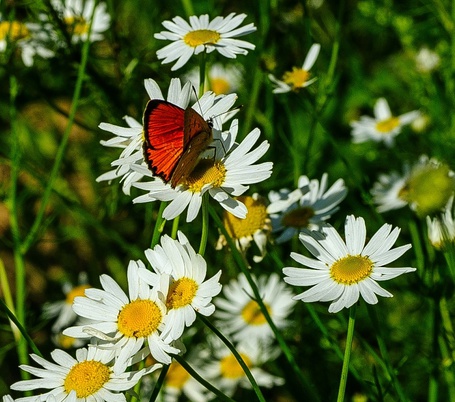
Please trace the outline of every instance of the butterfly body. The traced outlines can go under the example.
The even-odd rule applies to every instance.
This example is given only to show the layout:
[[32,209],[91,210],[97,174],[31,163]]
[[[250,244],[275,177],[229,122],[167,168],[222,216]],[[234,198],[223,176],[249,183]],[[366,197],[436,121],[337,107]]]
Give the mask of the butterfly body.
[[162,178],[165,183],[170,183],[172,187],[176,187],[179,182],[187,178],[194,169],[202,153],[212,142],[212,122],[204,120],[202,116],[190,107],[183,109],[167,101],[154,99],[148,102],[144,114],[144,141],[143,145],[144,157],[150,170],[156,175]]

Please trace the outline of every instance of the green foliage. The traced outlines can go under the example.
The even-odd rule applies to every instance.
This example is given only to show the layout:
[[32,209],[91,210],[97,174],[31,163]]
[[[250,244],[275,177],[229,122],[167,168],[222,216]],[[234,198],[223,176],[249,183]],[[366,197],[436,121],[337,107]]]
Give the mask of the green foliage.
[[[359,401],[455,400],[453,315],[455,270],[453,246],[442,251],[434,248],[428,240],[425,217],[420,217],[408,207],[380,214],[375,209],[370,191],[381,173],[402,172],[404,163],[415,164],[422,153],[435,158],[454,170],[455,134],[455,6],[445,1],[316,1],[302,2],[289,0],[245,1],[142,2],[138,0],[108,1],[108,9],[113,21],[103,40],[85,47],[84,42],[54,49],[55,56],[46,60],[37,56],[32,67],[24,67],[18,47],[0,54],[0,255],[6,275],[1,279],[3,298],[45,357],[55,348],[51,341],[51,321],[42,317],[42,304],[63,299],[60,286],[67,281],[77,283],[78,274],[86,271],[91,285],[99,287],[99,274],[107,273],[126,289],[126,268],[130,259],[144,259],[143,250],[150,247],[160,203],[133,204],[131,199],[143,193],[134,187],[129,196],[122,193],[121,182],[95,182],[98,176],[111,169],[110,163],[120,155],[118,149],[99,145],[110,137],[97,127],[102,121],[124,126],[123,116],[130,115],[140,122],[148,98],[142,81],[153,77],[165,94],[171,77],[180,77],[199,63],[196,55],[181,69],[173,72],[156,58],[156,51],[166,44],[152,36],[163,29],[162,22],[193,9],[195,15],[225,16],[232,12],[248,14],[246,23],[254,22],[258,31],[243,38],[255,44],[257,49],[235,59],[247,73],[238,92],[240,140],[257,126],[271,147],[262,161],[274,161],[273,177],[250,188],[249,196],[256,192],[266,197],[269,191],[295,187],[300,174],[319,179],[327,171],[330,184],[342,177],[350,192],[329,222],[340,230],[347,215],[363,216],[370,235],[386,222],[401,228],[398,245],[412,243],[414,247],[399,260],[398,266],[418,267],[417,272],[383,285],[395,297],[381,300],[375,307],[359,303],[345,400]],[[285,385],[262,390],[266,401],[300,401],[303,395],[322,401],[335,400],[341,371],[348,321],[348,310],[329,315],[326,303],[304,304],[299,301],[289,319],[291,324],[281,334],[295,362],[294,367],[284,355],[267,364],[267,370],[285,379]],[[363,115],[372,116],[375,103],[380,96],[386,98],[395,116],[417,109],[426,117],[422,127],[405,126],[392,147],[371,141],[354,145],[349,124]],[[10,393],[9,386],[22,377],[17,366],[27,361],[27,343],[17,341],[19,335],[10,328],[7,315],[2,312],[0,332],[0,394]],[[319,80],[307,88],[284,94],[273,94],[269,72],[281,79],[283,72],[301,66],[312,43],[321,43],[321,52],[311,71]],[[231,252],[214,250],[220,233],[215,224],[210,225],[205,256],[210,276],[222,268],[224,284],[240,272],[238,259]],[[296,263],[289,257],[291,251],[306,253],[299,241],[269,245],[266,258],[257,264],[246,254],[254,275],[269,274]],[[38,12],[50,9],[48,0],[32,2],[1,2],[2,19],[38,22]],[[440,64],[430,71],[421,71],[416,65],[416,55],[423,46],[439,54]],[[179,226],[197,249],[201,236],[202,214],[190,225],[181,220]],[[239,401],[256,398],[252,390],[239,389],[233,398]],[[227,61],[216,51],[207,56],[208,65]],[[204,335],[203,325],[198,321],[195,339]],[[171,234],[172,226],[168,221],[163,233]],[[7,282],[13,294],[8,304]],[[215,213],[222,215],[222,208],[214,204]]]

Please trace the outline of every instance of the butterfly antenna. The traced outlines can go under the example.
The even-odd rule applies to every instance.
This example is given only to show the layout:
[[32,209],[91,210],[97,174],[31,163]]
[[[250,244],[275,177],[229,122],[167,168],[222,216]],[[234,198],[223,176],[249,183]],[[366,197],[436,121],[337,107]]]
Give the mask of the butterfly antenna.
[[196,98],[196,101],[199,107],[200,111],[200,115],[204,117],[203,115],[203,111],[199,101],[199,98],[195,87],[193,85],[192,87],[193,91]]

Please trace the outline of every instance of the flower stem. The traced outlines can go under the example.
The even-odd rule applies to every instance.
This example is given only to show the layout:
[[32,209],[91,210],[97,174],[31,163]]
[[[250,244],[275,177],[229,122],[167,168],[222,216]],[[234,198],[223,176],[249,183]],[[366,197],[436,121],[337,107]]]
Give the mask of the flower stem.
[[263,395],[248,367],[242,358],[233,345],[217,328],[213,326],[207,318],[200,314],[197,315],[205,325],[226,345],[232,353],[242,368],[257,396],[259,401],[264,402],[266,401]]
[[155,247],[158,242],[165,225],[166,221],[163,217],[163,212],[167,204],[166,202],[162,201],[159,208],[158,214],[154,228],[153,235],[152,234],[151,248]]
[[352,346],[352,342],[354,333],[355,322],[356,310],[356,303],[349,310],[349,319],[347,335],[345,350],[342,369],[339,387],[338,393],[337,402],[343,402],[344,400],[346,386],[347,382],[349,367],[350,358]]
[[198,96],[199,98],[204,94],[205,90],[205,85],[206,65],[206,53],[205,51],[200,54],[200,60],[199,79],[199,83]]
[[[89,25],[88,37],[83,46],[81,60],[76,83],[71,104],[67,125],[55,157],[55,161],[46,185],[37,215],[33,224],[21,246],[21,253],[25,255],[28,250],[35,241],[39,231],[53,188],[62,164],[70,134],[72,129],[76,113],[79,103],[81,95],[82,86],[84,82],[86,68],[88,59],[90,44],[90,40],[89,40],[92,22]],[[93,21],[93,16],[96,8],[95,6],[90,20]]]
[[164,383],[164,380],[169,369],[170,365],[163,365],[158,379],[155,384],[152,394],[150,398],[150,402],[154,402],[157,398],[160,391]]
[[193,15],[194,15],[194,9],[191,0],[181,0],[181,2],[187,16],[189,17]]
[[223,393],[215,387],[209,382],[204,379],[180,356],[176,355],[175,354],[174,358],[189,374],[201,384],[218,396],[219,400],[227,402],[234,402],[234,400],[230,398]]
[[204,255],[207,243],[209,226],[208,200],[207,193],[203,195],[202,204],[202,220],[203,218],[202,227],[201,240],[199,249],[198,253],[202,256]]
[[261,311],[273,332],[279,345],[298,380],[305,390],[307,401],[318,401],[319,398],[313,388],[302,374],[302,373],[294,357],[293,353],[287,345],[281,332],[276,326],[271,317],[262,299],[257,286],[253,279],[242,255],[238,250],[234,242],[226,230],[221,220],[212,207],[209,211],[215,223],[225,237],[231,250],[233,257],[245,276],[252,289],[254,295],[254,299],[258,304]]

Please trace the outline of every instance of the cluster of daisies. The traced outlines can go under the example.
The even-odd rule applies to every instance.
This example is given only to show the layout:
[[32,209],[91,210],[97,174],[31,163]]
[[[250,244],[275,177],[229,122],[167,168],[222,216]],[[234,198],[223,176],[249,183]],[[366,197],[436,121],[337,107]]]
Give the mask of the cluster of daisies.
[[[38,23],[16,20],[7,15],[0,13],[0,53],[11,54],[16,52],[20,55],[25,66],[29,67],[33,65],[35,57],[48,58],[54,57],[56,49],[67,46],[67,41],[73,44],[89,40],[92,42],[102,40],[104,32],[110,27],[110,17],[105,3],[98,3],[93,0],[52,0],[48,6],[53,10],[48,9],[38,15]],[[65,32],[57,31],[50,18],[51,15],[57,15],[61,19],[62,25],[66,30]]]
[[[177,240],[163,235],[159,245],[145,251],[146,261],[130,261],[127,270],[128,293],[109,275],[100,276],[101,290],[83,283],[68,291],[67,303],[47,307],[48,316],[59,315],[54,327],[56,332],[87,345],[76,350],[76,359],[58,348],[52,354],[53,363],[34,354],[31,358],[43,368],[20,366],[23,370],[40,378],[16,382],[10,389],[22,391],[49,390],[38,396],[20,398],[19,401],[113,401],[126,401],[124,393],[141,381],[140,391],[143,396],[153,389],[155,371],[169,364],[163,388],[165,401],[176,401],[182,392],[193,401],[208,401],[214,396],[191,376],[177,357],[185,352],[184,337],[194,335],[191,327],[198,316],[214,316],[216,326],[232,343],[258,384],[265,387],[283,384],[281,377],[264,370],[263,365],[277,357],[280,352],[274,344],[275,330],[283,330],[297,300],[330,302],[329,311],[335,313],[356,303],[360,297],[370,304],[378,303],[377,296],[393,296],[377,283],[416,270],[412,267],[390,268],[386,266],[409,250],[410,244],[392,248],[401,230],[385,223],[367,242],[366,224],[362,218],[350,215],[345,220],[344,239],[327,221],[337,210],[347,194],[345,183],[340,178],[331,185],[325,172],[319,180],[301,176],[295,189],[282,189],[270,192],[267,197],[246,194],[250,185],[260,183],[272,176],[272,162],[259,162],[269,148],[268,141],[260,141],[260,131],[255,127],[242,141],[238,139],[239,123],[233,108],[236,98],[233,87],[217,81],[216,69],[209,69],[208,84],[211,89],[194,101],[191,77],[171,79],[166,96],[154,80],[145,79],[145,90],[151,100],[165,100],[183,109],[191,108],[213,122],[213,143],[201,155],[196,168],[174,187],[157,176],[149,169],[143,154],[143,123],[130,116],[125,117],[126,127],[102,122],[100,128],[115,135],[102,145],[121,149],[119,157],[112,162],[112,169],[98,177],[98,181],[120,180],[125,194],[129,195],[133,187],[143,192],[132,201],[138,203],[161,201],[167,203],[161,215],[170,221],[186,212],[186,222],[194,222],[202,207],[204,196],[224,208],[224,227],[218,243],[219,248],[227,244],[236,246],[247,261],[247,249],[254,243],[259,251],[252,259],[259,263],[265,255],[267,242],[274,235],[278,244],[297,236],[313,258],[295,252],[290,255],[301,267],[284,267],[284,281],[278,273],[260,276],[241,274],[224,285],[223,294],[212,301],[221,291],[221,271],[207,278],[207,264],[202,255],[197,254],[184,234],[179,231]],[[210,21],[207,15],[190,17],[188,22],[179,17],[162,23],[167,30],[156,34],[154,38],[173,41],[158,51],[157,56],[164,63],[174,63],[172,70],[180,69],[194,55],[216,51],[224,57],[233,58],[255,48],[253,44],[237,38],[257,30],[253,23],[241,26],[247,15],[233,13],[224,18],[218,17]],[[203,342],[189,345],[185,360],[201,376],[227,395],[233,395],[238,386],[251,386],[245,372],[230,349],[217,338],[208,335]],[[315,82],[309,71],[315,63],[321,48],[319,44],[313,44],[302,66],[284,74],[282,80],[269,76],[277,94],[305,88]],[[378,108],[381,129],[393,131],[417,117],[415,112],[394,119],[384,100]],[[86,33],[79,24],[81,15],[73,16],[72,35]],[[91,11],[92,31],[97,32],[95,21],[98,15],[93,2],[88,1]],[[310,288],[294,296],[287,284]],[[412,170],[406,182],[407,190],[417,174]],[[242,69],[229,70],[239,79]],[[366,119],[361,122],[364,128],[372,122]],[[377,197],[381,196],[381,188],[376,188]]]

